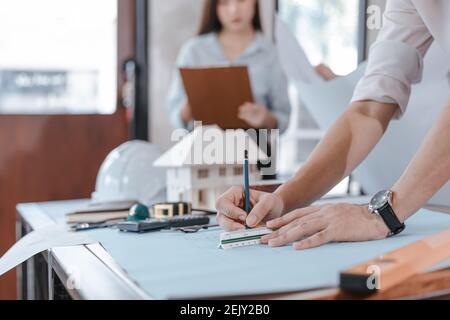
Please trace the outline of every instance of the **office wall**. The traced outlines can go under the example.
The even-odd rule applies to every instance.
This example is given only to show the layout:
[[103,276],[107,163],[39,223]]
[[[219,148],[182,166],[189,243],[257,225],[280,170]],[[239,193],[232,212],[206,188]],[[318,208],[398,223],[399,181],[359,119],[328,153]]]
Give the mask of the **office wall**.
[[[171,128],[169,123],[165,106],[165,102],[173,71],[175,61],[179,50],[184,42],[196,33],[200,19],[203,0],[171,0],[169,1],[150,1],[149,12],[150,21],[149,25],[150,31],[149,51],[150,57],[150,101],[151,109],[149,114],[150,134],[150,138],[153,143],[159,144],[164,148],[171,147],[170,139]],[[265,30],[270,30],[273,22],[272,15],[274,8],[275,0],[260,0],[263,16]],[[271,37],[271,31],[267,34]]]
[[200,17],[203,0],[171,0],[169,1],[150,1],[150,21],[149,25],[150,29],[150,39],[149,43],[150,47],[150,103],[151,109],[149,114],[150,134],[150,138],[153,143],[161,144],[165,148],[171,145],[169,139],[171,130],[165,107],[165,100],[172,76],[173,68],[179,49],[185,41],[194,35],[197,29]]

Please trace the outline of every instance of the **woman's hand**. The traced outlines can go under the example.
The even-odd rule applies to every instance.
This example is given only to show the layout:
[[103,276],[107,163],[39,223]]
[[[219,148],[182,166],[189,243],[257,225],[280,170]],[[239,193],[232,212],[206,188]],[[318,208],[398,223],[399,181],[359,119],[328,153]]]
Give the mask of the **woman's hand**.
[[216,204],[217,214],[217,221],[223,228],[229,231],[241,230],[246,228],[246,224],[250,227],[256,227],[267,221],[280,217],[282,214],[284,205],[280,197],[275,194],[266,193],[253,190],[250,190],[250,201],[253,209],[249,215],[241,208],[244,206],[244,191],[243,187],[233,187],[226,192],[218,199]]
[[316,73],[320,75],[324,80],[329,81],[334,79],[338,77],[337,76],[332,70],[330,67],[324,64],[320,64],[315,67],[315,69]]
[[267,227],[277,231],[262,238],[262,242],[273,247],[278,247],[293,243],[296,250],[307,249],[317,247],[330,242],[353,242],[385,239],[390,232],[380,216],[369,213],[367,206],[354,205],[348,204],[332,204],[334,205],[315,206],[297,210],[271,221],[267,222]]
[[258,129],[262,128],[269,129],[276,129],[278,125],[278,122],[274,115],[264,106],[253,103],[247,102],[239,108],[238,118],[246,122],[251,126]]
[[193,117],[190,105],[188,104],[190,103],[186,103],[182,109],[181,111],[181,115],[182,121],[186,124],[193,120]]

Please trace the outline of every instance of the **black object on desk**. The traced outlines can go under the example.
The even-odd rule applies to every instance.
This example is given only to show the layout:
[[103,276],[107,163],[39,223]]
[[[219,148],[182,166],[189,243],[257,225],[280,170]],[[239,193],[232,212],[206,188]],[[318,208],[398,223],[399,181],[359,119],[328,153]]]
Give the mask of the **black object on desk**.
[[181,216],[163,219],[152,219],[144,221],[136,222],[125,222],[117,224],[117,228],[121,231],[128,232],[135,232],[140,233],[160,230],[165,229],[185,227],[194,226],[206,225],[210,223],[210,218],[206,216],[200,216],[191,215],[187,216]]

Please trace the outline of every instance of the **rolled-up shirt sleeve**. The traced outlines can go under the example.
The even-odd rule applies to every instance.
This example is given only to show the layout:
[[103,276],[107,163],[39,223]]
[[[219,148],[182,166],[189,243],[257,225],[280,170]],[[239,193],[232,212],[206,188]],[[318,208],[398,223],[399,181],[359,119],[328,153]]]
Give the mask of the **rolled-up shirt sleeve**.
[[411,0],[388,0],[384,15],[383,26],[375,43],[371,48],[366,73],[356,87],[352,101],[371,100],[384,103],[391,103],[399,105],[399,110],[395,118],[400,118],[405,111],[408,104],[411,91],[411,84],[421,82],[423,66],[423,58],[433,41],[432,36]]

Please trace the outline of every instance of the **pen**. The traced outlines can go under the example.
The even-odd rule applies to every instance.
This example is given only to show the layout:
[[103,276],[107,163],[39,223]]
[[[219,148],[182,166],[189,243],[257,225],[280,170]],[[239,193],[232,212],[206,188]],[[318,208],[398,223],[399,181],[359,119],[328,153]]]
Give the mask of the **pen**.
[[114,227],[118,223],[116,222],[102,222],[100,223],[80,223],[70,226],[70,231],[76,232],[93,230],[98,229],[110,228]]
[[244,163],[244,184],[245,210],[247,214],[249,214],[251,210],[250,200],[249,179],[249,167],[248,150],[245,150]]

